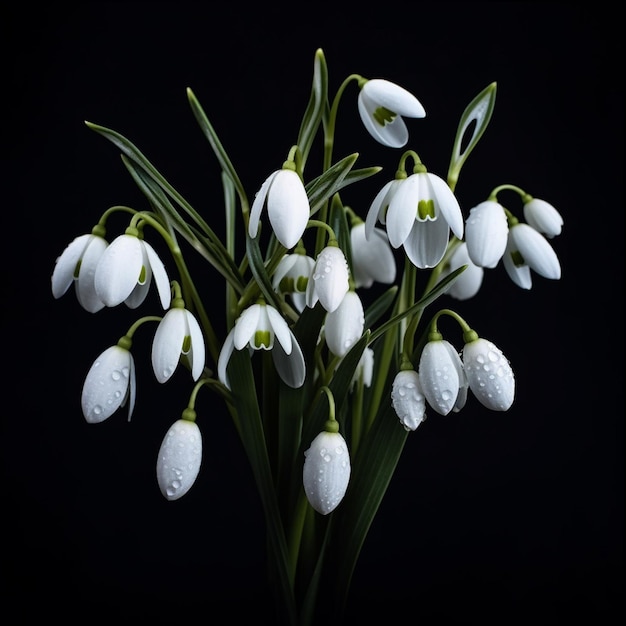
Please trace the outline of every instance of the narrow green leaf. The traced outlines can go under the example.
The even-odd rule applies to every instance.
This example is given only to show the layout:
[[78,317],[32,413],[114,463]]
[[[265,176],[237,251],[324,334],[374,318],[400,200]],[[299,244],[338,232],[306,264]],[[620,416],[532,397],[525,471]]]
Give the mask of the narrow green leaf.
[[345,209],[340,199],[338,194],[335,194],[332,199],[328,221],[336,236],[339,246],[344,253],[349,267],[352,271],[352,258],[351,249],[350,230]]
[[217,158],[223,171],[229,176],[235,187],[243,205],[248,206],[247,199],[243,186],[233,165],[215,131],[199,102],[190,88],[187,88],[187,93],[188,99],[195,117]]
[[270,543],[269,556],[274,557],[282,597],[286,605],[282,607],[285,611],[290,624],[296,626],[297,622],[296,618],[297,614],[293,589],[293,582],[290,578],[288,552],[283,524],[279,512],[269,460],[265,443],[265,437],[257,397],[250,355],[247,350],[234,350],[228,365],[228,378],[238,383],[233,389],[232,400],[240,420],[240,436],[252,469],[265,514],[267,535]]
[[[478,142],[489,122],[494,109],[497,83],[493,82],[482,91],[471,101],[462,114],[457,130],[448,171],[447,182],[454,191],[462,167],[465,161]],[[467,139],[467,133],[471,131],[471,136]]]
[[373,303],[368,306],[365,311],[365,328],[372,328],[375,324],[389,308],[393,304],[398,292],[398,285],[393,285],[376,299]]
[[267,271],[263,260],[258,241],[259,233],[255,239],[250,237],[246,230],[246,246],[250,268],[256,281],[268,304],[270,304],[280,311],[281,309],[281,302],[272,285],[270,277]]
[[336,163],[318,177],[309,182],[305,187],[311,208],[311,215],[317,212],[328,199],[341,188],[342,183],[359,156],[357,152],[344,158]]
[[298,137],[298,143],[302,156],[302,167],[304,167],[310,151],[312,143],[320,125],[324,108],[327,104],[328,96],[328,73],[325,59],[322,50],[318,49],[315,54],[313,74],[313,82],[309,102],[302,121]]

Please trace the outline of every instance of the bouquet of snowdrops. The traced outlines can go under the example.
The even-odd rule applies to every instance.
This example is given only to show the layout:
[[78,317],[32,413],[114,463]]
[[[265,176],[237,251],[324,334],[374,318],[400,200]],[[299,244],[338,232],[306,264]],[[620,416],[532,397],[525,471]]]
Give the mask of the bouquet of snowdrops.
[[[406,440],[430,413],[445,415],[462,410],[471,392],[488,411],[507,411],[515,400],[515,378],[509,361],[489,337],[480,336],[459,313],[449,308],[433,309],[442,293],[460,302],[478,295],[485,271],[502,263],[510,279],[522,289],[531,289],[533,272],[546,279],[560,279],[560,263],[548,240],[561,233],[563,219],[552,205],[509,183],[493,188],[478,205],[464,211],[454,193],[462,166],[488,126],[495,104],[496,82],[485,87],[467,106],[460,117],[446,178],[429,171],[415,150],[400,151],[393,176],[383,174],[383,184],[364,212],[346,205],[353,185],[382,171],[381,167],[356,168],[357,153],[335,158],[333,151],[338,108],[351,84],[359,90],[356,109],[370,136],[384,147],[398,151],[408,144],[407,118],[425,118],[425,108],[411,92],[389,81],[349,74],[331,99],[325,55],[318,49],[314,56],[312,89],[295,142],[281,163],[270,164],[250,197],[206,114],[191,90],[186,90],[191,109],[221,168],[226,232],[218,234],[130,140],[111,129],[91,123],[87,126],[112,142],[121,153],[124,165],[146,198],[146,207],[112,206],[105,211],[90,232],[76,237],[57,258],[52,275],[52,294],[59,299],[73,284],[79,304],[89,312],[122,305],[138,310],[153,287],[163,310],[137,319],[112,346],[102,350],[87,373],[82,392],[82,410],[87,423],[101,423],[125,406],[130,421],[136,402],[134,333],[147,326],[153,334],[150,366],[158,383],[166,383],[178,369],[185,368],[190,390],[155,455],[156,479],[164,497],[174,502],[192,489],[203,466],[203,394],[218,396],[233,421],[251,465],[266,519],[269,582],[276,595],[277,622],[305,626],[322,616],[325,624],[341,618],[360,551],[394,472]],[[224,280],[225,327],[215,327],[215,292],[202,293],[186,259],[191,254],[206,262]],[[323,142],[321,175],[307,177],[307,163],[316,138]],[[106,220],[116,213],[128,214],[128,227],[109,241]],[[438,324],[443,315],[457,322],[463,343],[443,336]],[[497,197],[504,190],[519,195],[519,207],[506,208]],[[159,237],[170,255],[162,260],[148,239]],[[426,273],[425,288],[418,293],[418,273]]]

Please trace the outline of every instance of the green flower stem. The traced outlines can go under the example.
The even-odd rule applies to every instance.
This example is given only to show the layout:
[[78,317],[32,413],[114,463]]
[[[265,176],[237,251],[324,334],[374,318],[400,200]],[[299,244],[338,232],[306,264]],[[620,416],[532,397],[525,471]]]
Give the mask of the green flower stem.
[[491,193],[488,198],[489,201],[497,201],[497,194],[501,191],[506,190],[510,190],[514,191],[520,195],[524,203],[533,198],[519,187],[511,184],[503,184],[493,189]]
[[[137,329],[142,325],[147,322],[160,322],[163,318],[159,316],[144,316],[133,323],[126,332],[125,336],[119,340],[125,343],[129,340],[132,344],[132,338]],[[122,346],[118,341],[118,345],[127,349],[129,349],[131,345],[125,346],[127,345]]]
[[191,297],[186,299],[192,301],[198,316],[199,320],[202,325],[208,345],[209,350],[214,361],[216,364],[219,357],[219,344],[211,323],[207,314],[202,300],[198,293],[189,271],[187,267],[181,250],[177,243],[172,238],[168,232],[156,218],[146,212],[139,212],[132,217],[130,227],[133,227],[139,220],[147,222],[152,227],[159,232],[167,245],[179,271],[183,286],[183,291],[188,291]]

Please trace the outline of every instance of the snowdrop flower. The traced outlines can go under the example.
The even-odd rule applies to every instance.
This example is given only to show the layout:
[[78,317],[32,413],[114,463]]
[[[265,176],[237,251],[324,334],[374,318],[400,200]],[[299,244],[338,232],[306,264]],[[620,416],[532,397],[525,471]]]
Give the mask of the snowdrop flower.
[[546,237],[550,239],[560,234],[564,221],[561,215],[552,205],[545,201],[527,196],[523,208],[524,217],[527,223]]
[[125,336],[114,346],[108,348],[100,354],[89,370],[84,382],[81,399],[81,404],[84,417],[88,423],[100,423],[108,418],[128,401],[128,420],[130,421],[135,404],[136,388],[136,381],[134,360],[130,350],[130,341]]
[[399,148],[405,145],[408,140],[408,130],[402,117],[423,118],[426,114],[424,108],[414,95],[403,88],[393,83],[383,79],[372,79],[363,82],[358,98],[358,108],[361,119],[365,127],[375,140],[388,147]]
[[292,254],[286,254],[279,262],[274,273],[272,280],[273,289],[277,292],[284,293],[288,293],[296,309],[301,313],[304,309],[306,305],[306,288],[315,263],[314,259],[303,252],[297,250]]
[[162,495],[169,501],[177,500],[188,492],[194,483],[199,473],[202,456],[202,439],[200,430],[195,421],[182,418],[174,422],[165,435],[159,450],[156,467],[157,481]]
[[463,218],[459,204],[452,191],[445,181],[435,174],[422,171],[411,175],[394,186],[387,183],[386,193],[379,192],[370,207],[366,221],[366,228],[371,229],[371,224],[383,209],[385,204],[388,204],[385,221],[389,242],[394,249],[403,246],[408,257],[415,266],[422,269],[434,267],[442,259],[448,245],[450,229],[458,239],[463,239]]
[[461,359],[454,346],[444,339],[436,339],[427,342],[420,357],[419,368],[419,375],[422,391],[429,405],[438,413],[442,415],[447,415],[453,410],[458,411],[464,406],[467,395],[467,383]]
[[262,209],[266,205],[270,222],[277,239],[285,248],[290,249],[296,245],[304,233],[310,214],[310,205],[303,183],[299,175],[293,169],[283,168],[272,173],[264,182],[256,195],[251,209],[248,230],[250,237],[256,238]]
[[509,362],[498,347],[488,340],[481,338],[476,338],[465,343],[463,350],[463,366],[471,391],[484,406],[495,411],[507,411],[513,403],[515,392],[515,382],[514,375]]
[[415,431],[419,425],[423,422],[426,417],[425,412],[426,406],[425,397],[421,387],[419,375],[414,369],[405,369],[399,371],[395,377],[392,386],[391,397],[393,409],[402,424],[407,431]]
[[441,278],[444,278],[457,269],[465,265],[466,269],[459,275],[455,281],[448,289],[446,293],[453,298],[460,300],[466,300],[471,298],[477,294],[482,284],[484,276],[484,269],[474,264],[469,256],[466,242],[460,242],[454,249],[444,266],[441,273]]
[[305,459],[303,469],[303,484],[306,496],[313,509],[323,515],[329,514],[337,507],[344,497],[349,481],[351,470],[349,451],[345,440],[339,432],[322,431],[315,437],[310,446],[305,452]]
[[327,312],[331,312],[338,308],[349,289],[349,270],[347,261],[341,249],[335,245],[328,245],[318,255],[307,285],[306,294],[306,303],[308,307],[313,308],[318,300]]
[[346,293],[339,306],[334,311],[326,313],[324,328],[326,342],[328,347],[333,354],[340,357],[344,356],[358,339],[362,336],[365,322],[363,305],[360,297],[355,291],[351,290]]
[[544,278],[555,280],[561,279],[561,268],[557,255],[545,237],[531,226],[524,223],[517,223],[510,228],[506,251],[503,257],[503,263],[507,273],[515,284],[524,289],[530,289],[532,285],[531,269]]
[[366,236],[366,224],[361,221],[350,229],[353,275],[356,288],[370,288],[374,282],[389,284],[394,282],[396,275],[396,262],[385,231],[379,228],[373,227],[370,236]]
[[468,216],[465,227],[465,239],[469,257],[475,265],[485,268],[494,268],[503,256],[506,248],[509,228],[506,213],[504,207],[495,201],[488,200],[481,203],[471,209]]
[[275,366],[284,383],[293,388],[298,388],[304,383],[306,371],[304,357],[295,336],[282,316],[275,308],[263,302],[259,302],[245,309],[236,321],[234,326],[226,337],[218,358],[218,377],[221,382],[230,389],[230,382],[227,375],[227,366],[234,349],[241,350],[247,346],[250,350],[271,350]]
[[91,234],[84,234],[77,237],[68,245],[56,260],[51,280],[52,294],[56,300],[66,293],[73,282],[77,299],[82,307],[89,312],[94,313],[102,309],[105,305],[96,292],[94,282],[95,269],[108,244],[100,232],[104,233],[104,228],[96,226]]
[[139,237],[135,228],[129,227],[124,234],[117,237],[107,248],[102,255],[95,271],[95,291],[107,307],[114,307],[123,302],[131,309],[137,308],[145,299],[154,276],[161,304],[165,311],[169,308],[171,300],[170,284],[164,265],[151,245]]
[[159,323],[153,339],[151,356],[154,373],[159,383],[165,383],[173,375],[182,355],[187,358],[191,366],[191,373],[194,381],[198,380],[205,366],[205,346],[202,331],[197,320],[191,312],[185,309],[181,299],[177,299]]

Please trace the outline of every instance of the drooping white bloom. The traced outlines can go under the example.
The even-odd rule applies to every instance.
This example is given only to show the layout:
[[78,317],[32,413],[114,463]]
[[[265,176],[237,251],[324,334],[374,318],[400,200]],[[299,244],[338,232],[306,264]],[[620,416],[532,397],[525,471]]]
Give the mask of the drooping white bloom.
[[361,119],[365,127],[375,140],[386,146],[394,148],[404,147],[408,140],[408,130],[402,117],[419,118],[425,117],[426,113],[419,100],[408,91],[394,83],[383,79],[371,79],[364,83],[359,93],[358,100],[358,108]]
[[353,275],[356,288],[370,288],[374,282],[389,284],[394,282],[396,275],[396,262],[385,231],[374,227],[369,237],[366,237],[366,227],[364,222],[360,222],[351,228],[350,232]]
[[546,279],[558,280],[561,276],[561,267],[556,253],[545,237],[531,226],[524,223],[518,223],[510,228],[506,251],[503,257],[503,264],[511,280],[521,288],[528,289],[532,287],[531,269]]
[[450,229],[459,240],[463,238],[463,218],[459,203],[447,183],[437,175],[427,172],[421,172],[410,175],[394,186],[390,186],[385,194],[379,193],[370,207],[366,223],[372,221],[371,214],[379,215],[384,203],[388,202],[385,222],[390,245],[395,248],[402,246],[411,262],[417,267],[422,269],[434,267],[442,259],[448,245]]
[[426,402],[421,386],[419,376],[415,370],[410,369],[408,370],[400,370],[396,375],[392,385],[391,398],[393,408],[400,421],[406,430],[415,431],[425,418]]
[[351,470],[349,451],[345,440],[339,432],[331,432],[323,431],[315,437],[310,446],[305,452],[305,459],[303,467],[303,484],[306,496],[313,509],[323,515],[329,514],[339,505],[345,494],[349,481]]
[[287,385],[293,388],[298,388],[304,383],[306,372],[306,367],[303,354],[295,336],[282,316],[273,306],[262,303],[258,303],[246,308],[237,319],[233,327],[226,337],[218,358],[218,377],[221,382],[230,389],[230,382],[227,375],[227,366],[234,349],[241,350],[247,347],[253,350],[271,350],[274,363],[281,378]]
[[202,438],[200,429],[195,422],[187,419],[179,419],[173,423],[166,433],[159,450],[156,467],[157,481],[162,494],[169,501],[177,500],[188,492],[194,483],[199,473],[202,457]]
[[296,309],[301,313],[304,309],[306,305],[306,288],[315,263],[313,258],[305,254],[296,252],[292,254],[286,254],[279,262],[274,273],[272,280],[272,284],[275,291],[282,293],[288,293]]
[[92,233],[78,236],[68,245],[57,259],[55,265],[51,279],[52,294],[56,300],[66,293],[73,282],[77,299],[82,307],[89,312],[94,313],[102,309],[105,305],[96,292],[94,282],[95,269],[108,244],[104,237]]
[[453,410],[459,411],[465,403],[467,382],[465,376],[461,359],[455,348],[447,340],[439,339],[427,342],[420,357],[419,368],[419,375],[422,391],[429,405],[439,414],[446,415]]
[[254,238],[257,234],[262,209],[266,205],[271,226],[278,240],[285,248],[290,249],[296,245],[304,233],[310,214],[310,206],[304,185],[299,175],[291,169],[282,169],[274,172],[266,179],[257,193],[251,208],[248,230],[250,237]]
[[515,392],[515,381],[513,372],[509,362],[498,347],[488,340],[482,338],[478,338],[465,344],[463,350],[463,363],[464,369],[470,389],[477,398],[485,407],[497,411],[507,411],[513,403]]
[[474,264],[470,258],[467,249],[466,242],[462,242],[456,246],[442,270],[441,275],[442,279],[460,267],[465,265],[466,269],[459,275],[455,281],[448,289],[446,293],[450,296],[458,300],[466,300],[471,298],[476,295],[480,288],[484,277],[484,269]]
[[504,207],[497,202],[489,200],[480,203],[470,210],[465,226],[465,240],[469,257],[475,265],[485,268],[495,268],[505,252],[509,229]]
[[161,304],[165,311],[169,308],[171,300],[170,282],[163,263],[150,244],[137,236],[126,233],[117,237],[106,249],[100,258],[95,271],[95,289],[100,299],[109,307],[117,306],[123,302],[131,309],[135,309],[145,300],[153,277],[154,277]]
[[182,355],[187,358],[190,365],[193,380],[198,380],[205,365],[205,346],[202,331],[196,318],[191,312],[184,308],[176,306],[167,311],[159,324],[153,338],[151,356],[154,373],[160,383],[166,382],[175,371]]
[[118,344],[110,347],[103,351],[94,362],[88,372],[82,389],[81,404],[84,417],[88,423],[100,423],[108,418],[128,401],[128,420],[130,421],[135,404],[136,388],[136,381],[134,360],[130,351]]
[[308,307],[313,308],[318,300],[327,312],[332,312],[338,307],[349,289],[349,267],[344,254],[338,246],[328,244],[318,255],[307,285],[306,294],[306,303]]
[[549,203],[541,199],[531,198],[524,205],[523,209],[524,217],[527,223],[546,237],[550,239],[560,234],[564,221],[557,209]]
[[344,356],[354,344],[362,336],[365,322],[363,305],[360,296],[354,291],[350,290],[346,293],[339,306],[334,311],[326,313],[324,328],[325,337],[328,348],[336,356]]

